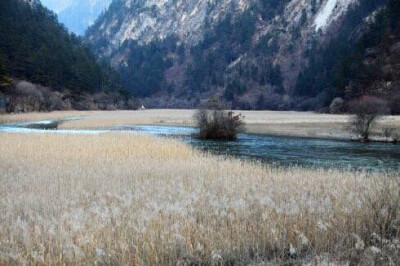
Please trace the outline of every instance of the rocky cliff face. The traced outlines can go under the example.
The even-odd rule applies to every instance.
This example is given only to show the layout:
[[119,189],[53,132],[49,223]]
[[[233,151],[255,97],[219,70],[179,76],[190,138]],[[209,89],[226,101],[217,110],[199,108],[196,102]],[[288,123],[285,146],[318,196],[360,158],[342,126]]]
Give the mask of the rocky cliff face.
[[[379,0],[371,8],[370,0],[224,0],[217,1],[212,0],[118,0],[113,2],[109,9],[88,32],[87,39],[94,44],[97,52],[101,57],[110,59],[115,67],[121,71],[126,86],[138,96],[165,99],[157,102],[156,105],[193,105],[216,93],[237,108],[271,108],[286,109],[293,105],[296,83],[300,72],[309,64],[310,54],[325,45],[341,31],[342,24],[350,10],[367,10],[356,14],[360,16],[350,32],[349,39],[355,38],[362,33],[364,27],[375,11],[385,4],[386,0]],[[148,77],[149,72],[153,73],[153,77]]]
[[[191,45],[196,44],[204,37],[205,29],[216,24],[227,14],[239,14],[257,5],[260,1],[250,0],[225,0],[221,1],[211,0],[201,0],[197,1],[185,0],[118,0],[113,5],[110,12],[101,18],[97,24],[92,29],[88,37],[93,42],[102,38],[106,39],[109,43],[109,49],[113,50],[127,40],[136,40],[142,44],[146,44],[156,39],[163,39],[171,35],[178,35],[180,40]],[[310,30],[326,30],[331,24],[339,19],[347,10],[350,4],[357,2],[357,0],[292,0],[287,2],[282,14],[278,14],[268,21],[260,21],[259,28],[264,34],[270,30],[277,29],[281,26],[288,28],[300,22],[304,10],[307,14],[307,28],[311,26]],[[266,0],[261,2],[279,2]],[[280,4],[271,4],[275,6]]]
[[[106,40],[108,44],[105,50],[106,54],[116,49],[127,40],[136,40],[141,44],[146,44],[157,39],[164,39],[169,36],[174,35],[178,36],[181,41],[190,45],[196,44],[203,39],[206,29],[215,25],[228,14],[237,15],[256,6],[258,2],[271,2],[272,7],[278,6],[279,1],[233,0],[216,1],[212,0],[201,0],[197,1],[185,0],[118,0],[113,5],[110,12],[100,18],[98,22],[91,30],[88,35],[89,40],[95,43]],[[339,19],[356,0],[291,0],[285,1],[285,7],[280,14],[276,12],[276,16],[265,21],[260,17],[258,26],[259,30],[258,34],[265,34],[274,30],[286,30],[301,22],[303,13],[306,12],[307,17],[301,28],[316,32],[320,30],[325,31],[331,24]]]
[[224,16],[228,13],[242,12],[247,9],[252,1],[250,0],[226,0],[222,1],[208,0],[191,1],[191,0],[119,0],[114,2],[110,11],[105,16],[101,17],[97,24],[91,30],[88,36],[89,40],[95,43],[104,40],[108,43],[104,52],[107,54],[116,49],[127,40],[135,40],[142,44],[147,44],[157,39],[164,39],[172,35],[178,36],[179,40],[190,45],[196,44],[203,38],[205,29],[207,23],[215,24]]

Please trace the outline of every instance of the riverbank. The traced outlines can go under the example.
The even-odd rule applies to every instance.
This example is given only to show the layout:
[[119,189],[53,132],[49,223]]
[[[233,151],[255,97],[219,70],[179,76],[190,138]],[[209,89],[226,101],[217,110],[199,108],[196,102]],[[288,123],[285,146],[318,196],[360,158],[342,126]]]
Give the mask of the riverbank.
[[333,170],[270,167],[262,164],[204,154],[174,140],[121,133],[96,135],[14,134],[0,133],[0,173],[0,213],[0,264],[16,263],[21,264],[146,264],[151,265],[218,264],[248,264],[252,262],[274,261],[278,264],[284,261],[318,261],[348,263],[381,261],[399,262],[399,209],[398,176],[384,174]]
[[[349,133],[349,128],[351,117],[347,115],[337,115],[319,114],[308,112],[284,112],[262,111],[236,111],[241,113],[245,116],[246,128],[246,133],[266,134],[280,136],[349,140],[355,137]],[[79,120],[66,121],[60,125],[60,129],[100,129],[114,127],[124,125],[159,125],[190,126],[194,126],[193,117],[195,111],[191,110],[162,110],[129,111],[69,111],[46,113],[33,113],[4,115],[0,116],[0,123],[8,123],[21,121],[58,120],[74,117],[82,118]],[[381,140],[385,138],[383,128],[400,130],[400,117],[388,116],[379,121],[379,126],[372,130],[372,139]]]

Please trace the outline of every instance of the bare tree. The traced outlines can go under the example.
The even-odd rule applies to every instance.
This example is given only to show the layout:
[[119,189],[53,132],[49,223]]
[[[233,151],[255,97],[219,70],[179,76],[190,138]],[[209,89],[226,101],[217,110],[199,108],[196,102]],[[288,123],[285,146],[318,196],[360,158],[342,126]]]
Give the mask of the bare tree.
[[378,120],[382,116],[389,113],[389,109],[386,101],[373,97],[364,96],[360,99],[350,103],[350,109],[354,116],[352,123],[352,128],[355,133],[360,137],[362,142],[368,142],[370,139],[370,135],[371,129]]

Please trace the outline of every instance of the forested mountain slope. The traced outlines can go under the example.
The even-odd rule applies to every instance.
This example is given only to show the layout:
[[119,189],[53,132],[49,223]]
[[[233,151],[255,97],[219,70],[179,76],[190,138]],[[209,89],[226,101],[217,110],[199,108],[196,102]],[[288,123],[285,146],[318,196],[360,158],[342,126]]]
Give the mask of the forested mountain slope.
[[[70,101],[79,101],[83,94],[92,94],[101,92],[121,94],[122,89],[117,76],[106,64],[99,64],[96,57],[90,48],[74,35],[70,35],[66,29],[58,22],[55,14],[46,9],[37,0],[1,0],[0,8],[0,76],[11,77],[16,80],[24,80],[50,88],[46,90],[68,93],[62,97],[70,98]],[[9,87],[8,90],[3,89],[3,94],[15,95],[32,89],[20,89],[13,90],[13,86],[9,86],[9,78],[4,78],[3,87]],[[43,92],[34,91],[36,95],[40,96]]]
[[[114,68],[121,72],[123,84],[135,95],[144,99],[149,105],[163,107],[194,107],[213,95],[218,95],[234,108],[255,109],[296,109],[315,110],[328,106],[334,97],[340,96],[344,97],[342,85],[338,85],[330,73],[343,57],[349,54],[349,50],[358,47],[363,38],[374,26],[385,11],[388,0],[270,0],[257,1],[253,0],[190,1],[116,0],[111,5],[108,11],[98,19],[95,25],[88,30],[87,40],[94,44],[96,51],[100,57],[110,60]],[[392,5],[399,0],[391,0]]]
[[[305,97],[310,97],[316,94],[325,94],[329,100],[333,97],[341,97],[345,99],[351,99],[366,95],[370,95],[386,99],[392,106],[393,112],[400,113],[400,1],[396,0],[385,1],[388,3],[379,10],[378,1],[364,1],[364,8],[354,10],[348,14],[339,34],[335,38],[331,39],[327,45],[316,47],[310,54],[308,67],[300,73],[295,88],[296,94]],[[357,27],[362,23],[363,12],[370,15],[364,29]],[[370,10],[376,10],[373,14]]]

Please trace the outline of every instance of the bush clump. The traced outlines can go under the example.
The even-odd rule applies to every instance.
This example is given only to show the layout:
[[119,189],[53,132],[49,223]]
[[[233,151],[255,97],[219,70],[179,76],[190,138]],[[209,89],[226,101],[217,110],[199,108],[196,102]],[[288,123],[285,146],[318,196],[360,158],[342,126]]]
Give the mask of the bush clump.
[[345,101],[342,98],[338,97],[333,100],[329,107],[329,113],[332,114],[340,114],[344,112]]
[[196,112],[195,117],[196,123],[199,129],[198,138],[203,139],[226,140],[237,140],[237,135],[243,128],[244,124],[243,119],[244,117],[240,114],[236,114],[231,111],[226,111],[219,108],[215,107],[210,109],[200,109]]

